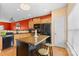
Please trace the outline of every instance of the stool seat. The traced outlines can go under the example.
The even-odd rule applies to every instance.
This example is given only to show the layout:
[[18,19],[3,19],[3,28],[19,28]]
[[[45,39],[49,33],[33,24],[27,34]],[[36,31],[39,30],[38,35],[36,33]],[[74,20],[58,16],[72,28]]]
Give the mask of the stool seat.
[[42,55],[48,55],[48,50],[44,48],[40,48],[38,51],[39,54]]
[[48,43],[45,44],[45,45],[50,47],[53,46],[52,44]]

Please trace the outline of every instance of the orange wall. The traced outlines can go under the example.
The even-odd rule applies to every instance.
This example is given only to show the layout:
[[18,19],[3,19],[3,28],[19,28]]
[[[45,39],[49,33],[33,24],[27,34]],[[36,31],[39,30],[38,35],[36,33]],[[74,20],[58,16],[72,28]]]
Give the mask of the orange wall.
[[[16,23],[20,23],[21,27],[20,25],[20,30],[25,30],[30,29],[29,26],[29,21],[34,19],[32,18],[28,19],[25,19],[21,21],[13,22],[11,24],[11,30],[16,30]],[[50,14],[42,16],[39,16],[39,18],[43,20],[44,18],[48,18],[52,15]],[[35,16],[34,18],[36,18]]]
[[4,22],[0,22],[0,25],[3,25],[4,26],[4,30],[11,30],[11,28],[10,23]]
[[11,24],[11,30],[16,30],[16,23],[20,23],[20,30],[25,30],[29,29],[28,25],[28,21],[30,20],[21,20],[23,21],[13,22]]
[[[25,19],[21,21],[14,22],[10,23],[4,22],[0,22],[0,25],[4,25],[6,31],[7,30],[16,30],[16,23],[20,23],[20,30],[26,30],[31,28],[29,28],[29,24],[30,20],[32,20],[34,19],[32,18],[29,19]],[[40,19],[49,18],[51,14],[47,14],[49,15],[39,16]],[[34,18],[36,18],[35,16]]]

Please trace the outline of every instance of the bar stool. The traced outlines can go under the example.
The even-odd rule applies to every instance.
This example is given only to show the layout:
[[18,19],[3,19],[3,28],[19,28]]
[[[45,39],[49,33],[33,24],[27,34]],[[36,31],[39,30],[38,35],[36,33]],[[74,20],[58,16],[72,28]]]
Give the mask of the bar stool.
[[52,44],[47,43],[44,45],[48,47],[46,48],[43,47],[38,50],[38,53],[42,56],[53,56],[53,49]]
[[49,53],[48,49],[42,48],[41,47],[38,51],[38,53],[42,56],[48,56],[48,51]]
[[53,56],[53,45],[49,43],[44,44],[47,46],[48,46],[48,52],[49,50],[48,56]]

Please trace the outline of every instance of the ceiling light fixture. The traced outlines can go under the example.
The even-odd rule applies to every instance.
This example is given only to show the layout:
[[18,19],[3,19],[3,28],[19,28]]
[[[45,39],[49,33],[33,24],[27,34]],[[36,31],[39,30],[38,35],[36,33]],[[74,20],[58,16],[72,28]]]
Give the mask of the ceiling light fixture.
[[28,10],[30,10],[31,7],[27,4],[23,3],[21,5],[20,3],[20,8],[25,11]]

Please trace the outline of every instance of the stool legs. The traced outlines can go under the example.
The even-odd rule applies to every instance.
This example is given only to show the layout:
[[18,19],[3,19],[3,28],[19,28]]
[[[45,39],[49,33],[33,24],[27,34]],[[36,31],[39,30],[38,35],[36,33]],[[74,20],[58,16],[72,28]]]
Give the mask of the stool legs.
[[48,46],[48,56],[53,56],[53,47],[52,46]]

